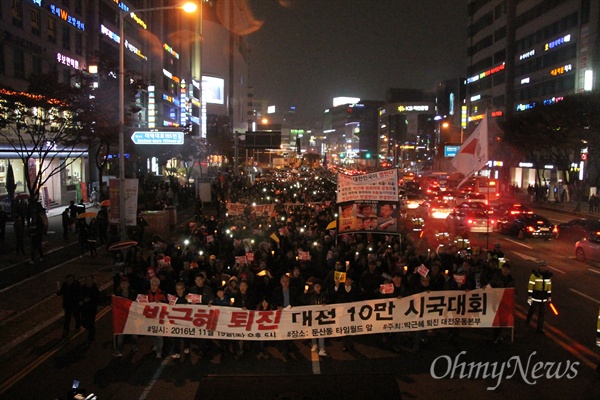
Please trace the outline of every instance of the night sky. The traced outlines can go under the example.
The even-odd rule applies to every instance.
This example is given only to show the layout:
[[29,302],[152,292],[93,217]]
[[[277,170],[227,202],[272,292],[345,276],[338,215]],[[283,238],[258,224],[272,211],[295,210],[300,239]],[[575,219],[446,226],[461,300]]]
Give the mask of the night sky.
[[437,82],[466,75],[466,32],[467,10],[464,0],[247,0],[249,11],[262,25],[247,37],[252,52],[250,82],[254,87],[254,98],[269,100],[269,104],[285,108],[295,104],[300,120],[314,127],[314,121],[320,121],[324,109],[331,106],[332,97],[343,96],[358,97],[365,100],[385,100],[386,88],[412,88],[432,90]]

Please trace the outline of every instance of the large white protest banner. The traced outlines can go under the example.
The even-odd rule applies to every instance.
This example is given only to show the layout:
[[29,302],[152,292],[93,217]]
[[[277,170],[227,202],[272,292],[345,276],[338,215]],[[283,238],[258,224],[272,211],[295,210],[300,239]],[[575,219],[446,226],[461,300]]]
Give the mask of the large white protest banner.
[[252,311],[229,307],[197,305],[173,305],[161,303],[140,303],[113,295],[113,334],[128,334],[179,337],[248,340],[282,340],[413,331],[443,328],[482,328],[514,326],[514,289],[479,289],[467,292],[457,291],[428,292],[402,298],[389,298],[342,304],[294,307],[270,311]]

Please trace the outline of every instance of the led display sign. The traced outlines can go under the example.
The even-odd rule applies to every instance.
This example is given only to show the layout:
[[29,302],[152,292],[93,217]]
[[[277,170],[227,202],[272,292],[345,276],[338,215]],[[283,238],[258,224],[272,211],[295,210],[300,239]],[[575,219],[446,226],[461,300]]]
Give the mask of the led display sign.
[[134,13],[132,13],[134,12],[130,13],[130,17],[139,25],[145,30],[147,29],[147,24],[139,17]]
[[122,1],[118,0],[113,0],[116,5],[117,3],[118,7],[127,12],[131,9],[125,4]]
[[563,74],[572,70],[572,66],[571,64],[567,64],[567,65],[552,69],[550,73],[553,76],[559,75]]
[[68,14],[68,12],[52,4],[48,7],[50,8],[50,12],[80,30],[85,31],[85,25],[83,22]]
[[207,76],[202,76],[202,100],[207,103],[218,104],[224,105],[224,79],[220,78]]
[[533,56],[535,55],[535,50],[531,50],[527,52],[522,54],[519,56],[519,60],[523,60]]
[[175,51],[174,51],[172,47],[165,43],[164,42],[163,47],[165,50],[176,58],[179,59],[179,54]]
[[466,82],[468,84],[472,83],[496,73],[501,71],[505,69],[505,63],[502,63],[502,64],[486,71],[480,73],[467,79]]
[[547,51],[559,46],[565,43],[570,42],[571,36],[572,35],[567,35],[565,36],[545,44],[544,46],[544,50]]
[[426,105],[401,105],[396,109],[400,112],[422,111],[428,111],[430,106]]
[[79,61],[63,54],[59,53],[57,53],[57,61],[62,64],[69,66],[76,69],[79,69]]

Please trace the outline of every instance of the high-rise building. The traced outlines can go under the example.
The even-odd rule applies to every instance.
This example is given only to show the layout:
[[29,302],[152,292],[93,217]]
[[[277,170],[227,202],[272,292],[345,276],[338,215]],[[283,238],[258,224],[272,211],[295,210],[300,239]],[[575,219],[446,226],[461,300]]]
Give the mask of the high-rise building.
[[468,0],[468,14],[466,98],[468,121],[480,120],[487,109],[496,117],[509,117],[512,113],[524,111],[542,104],[551,104],[561,100],[564,96],[598,88],[600,60],[600,43],[598,39],[600,24],[600,1],[589,0]]
[[[203,141],[213,135],[228,135],[246,131],[248,122],[247,114],[248,52],[244,38],[236,28],[234,3],[217,10],[218,3],[212,0],[198,0],[199,10],[194,14],[187,14],[174,8],[181,2],[169,0],[16,0],[0,2],[0,15],[3,39],[0,43],[0,86],[26,92],[28,85],[30,75],[56,71],[60,82],[68,83],[75,72],[92,73],[90,66],[102,63],[114,66],[114,79],[118,78],[119,50],[122,42],[124,49],[125,76],[138,82],[138,91],[135,97],[135,109],[125,133],[127,141],[135,129],[179,129],[185,125],[191,134]],[[67,162],[67,170],[48,182],[49,196],[60,204],[75,198],[77,185],[83,182],[91,183],[98,179],[93,162],[88,163],[87,150],[83,149],[83,157],[74,162]],[[19,186],[17,192],[26,191],[21,178],[27,171],[10,146],[0,141],[0,171],[5,171],[7,160],[11,161]],[[123,21],[124,38],[120,37],[119,21]],[[0,172],[0,188],[6,177]],[[152,169],[160,163],[148,162]],[[115,98],[115,114],[119,110]]]

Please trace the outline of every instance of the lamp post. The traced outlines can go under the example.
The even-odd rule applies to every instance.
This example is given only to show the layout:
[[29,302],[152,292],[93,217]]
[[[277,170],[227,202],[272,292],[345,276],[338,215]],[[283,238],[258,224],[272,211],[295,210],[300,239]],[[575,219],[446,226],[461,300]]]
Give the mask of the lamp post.
[[[126,13],[119,9],[119,23],[120,33],[119,56],[119,110],[120,114],[119,135],[119,210],[120,232],[121,241],[125,239],[126,224],[125,211],[125,147],[124,143],[125,129],[125,120],[124,99],[125,83],[124,76],[125,72],[124,63],[124,22]],[[181,9],[188,13],[196,12],[197,4],[189,2],[182,5],[174,6],[166,6],[133,10],[127,13],[130,15],[136,12],[155,11],[173,9]]]

